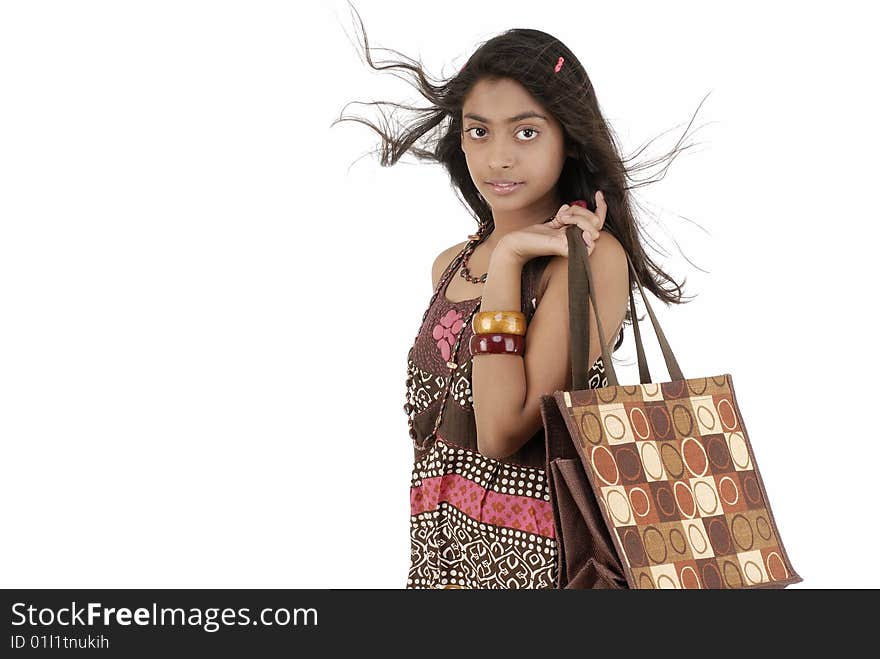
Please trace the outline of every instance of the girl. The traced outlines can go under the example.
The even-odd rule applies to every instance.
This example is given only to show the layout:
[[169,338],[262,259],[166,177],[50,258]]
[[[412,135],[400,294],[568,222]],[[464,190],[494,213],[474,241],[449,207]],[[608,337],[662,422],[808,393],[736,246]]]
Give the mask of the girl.
[[[442,164],[478,222],[477,232],[439,254],[431,268],[434,290],[407,360],[406,411],[414,453],[411,481],[411,560],[406,588],[554,588],[557,580],[557,550],[552,507],[546,486],[544,433],[539,405],[541,394],[571,389],[566,226],[576,224],[587,246],[604,336],[617,338],[612,351],[621,347],[624,322],[630,321],[627,253],[646,288],[666,303],[682,303],[682,289],[644,253],[630,206],[627,181],[633,168],[625,168],[585,70],[570,50],[555,37],[534,29],[512,29],[480,45],[457,74],[437,87],[428,82],[421,67],[411,60],[380,67],[405,69],[417,75],[419,92],[434,105],[398,138],[363,120],[383,137],[382,166],[393,164],[406,152]],[[590,388],[606,386],[595,313],[590,309]],[[429,150],[414,146],[419,137],[439,126],[437,143]],[[374,65],[364,31],[367,62]]]

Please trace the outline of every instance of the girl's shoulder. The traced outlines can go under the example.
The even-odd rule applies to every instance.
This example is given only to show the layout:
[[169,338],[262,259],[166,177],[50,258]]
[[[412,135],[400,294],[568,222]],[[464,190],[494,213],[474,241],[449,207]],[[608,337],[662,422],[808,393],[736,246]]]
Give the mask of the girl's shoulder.
[[468,241],[463,241],[444,250],[435,258],[432,268],[432,289],[436,289],[436,287],[442,274],[451,263],[454,258],[466,247]]

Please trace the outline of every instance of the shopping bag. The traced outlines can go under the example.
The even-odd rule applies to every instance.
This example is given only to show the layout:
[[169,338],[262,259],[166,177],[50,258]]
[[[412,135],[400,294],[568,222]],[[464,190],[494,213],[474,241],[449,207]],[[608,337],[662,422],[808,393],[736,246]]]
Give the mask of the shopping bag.
[[619,385],[600,322],[598,330],[608,386],[587,389],[587,364],[589,357],[588,299],[599,319],[587,251],[578,226],[567,227],[572,390],[541,395],[541,412],[546,436],[548,489],[552,501],[558,550],[558,588],[780,588],[803,581],[791,565],[776,524],[729,373],[685,378],[647,299],[632,262],[627,258],[631,277],[635,279],[662,350],[670,381],[652,383],[638,326],[632,289],[630,303],[640,378],[639,385]]

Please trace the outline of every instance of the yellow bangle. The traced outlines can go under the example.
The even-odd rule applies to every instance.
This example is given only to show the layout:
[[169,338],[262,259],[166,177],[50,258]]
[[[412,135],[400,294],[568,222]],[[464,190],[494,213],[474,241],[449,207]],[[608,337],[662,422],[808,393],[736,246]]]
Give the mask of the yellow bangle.
[[505,333],[510,334],[525,335],[526,331],[526,323],[525,314],[520,311],[480,311],[475,314],[472,319],[472,329],[474,334],[495,333]]

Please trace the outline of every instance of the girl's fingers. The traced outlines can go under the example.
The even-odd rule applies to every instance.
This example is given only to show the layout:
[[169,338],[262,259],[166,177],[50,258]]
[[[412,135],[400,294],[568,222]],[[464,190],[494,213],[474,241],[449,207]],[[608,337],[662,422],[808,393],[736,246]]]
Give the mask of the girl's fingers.
[[596,215],[599,222],[596,228],[600,229],[604,226],[604,222],[606,217],[607,205],[605,201],[604,194],[600,189],[596,194]]
[[589,236],[593,240],[597,239],[601,234],[601,224],[598,228],[594,225],[595,221],[594,216],[585,217],[563,214],[546,223],[551,227],[555,229],[564,228],[569,225],[573,224],[579,226],[583,231],[585,237]]
[[583,231],[582,235],[588,249],[588,254],[591,254],[595,246],[595,241],[601,237],[601,230],[604,225],[607,209],[604,194],[601,190],[595,193],[596,207],[596,213],[590,211],[579,204],[563,205],[554,219],[549,224],[554,228],[561,228],[571,224],[577,224]]
[[603,229],[607,207],[601,194],[597,192],[597,207],[596,214],[578,205],[573,205],[569,207],[564,211],[560,211],[556,216],[561,223],[567,224],[576,223],[584,227],[583,221],[588,221],[597,231]]
[[582,218],[569,218],[563,217],[558,220],[555,219],[547,223],[551,228],[558,229],[564,229],[569,225],[576,225],[582,229],[582,235],[585,240],[588,239],[593,241],[597,239],[601,236],[601,231],[595,228],[590,220]]
[[577,221],[577,225],[581,228],[584,238],[594,241],[600,237],[601,233],[600,229],[594,226],[592,219],[584,219],[582,218]]
[[590,233],[585,231],[582,233],[582,237],[585,242],[589,244],[594,243],[601,237],[601,232]]

